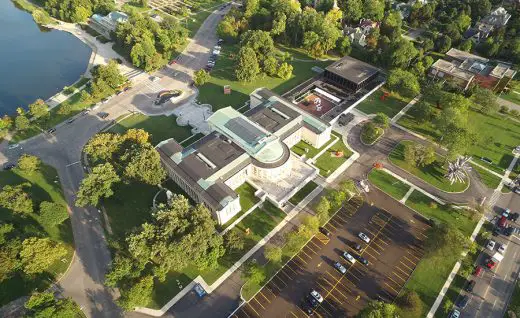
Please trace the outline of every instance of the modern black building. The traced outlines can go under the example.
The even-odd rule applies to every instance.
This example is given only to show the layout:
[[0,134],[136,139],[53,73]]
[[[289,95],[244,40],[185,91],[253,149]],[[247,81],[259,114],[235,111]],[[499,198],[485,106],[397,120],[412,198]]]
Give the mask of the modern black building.
[[370,84],[380,73],[379,69],[369,64],[353,58],[349,56],[346,56],[327,67],[323,75],[326,80],[339,87],[356,92],[361,89]]

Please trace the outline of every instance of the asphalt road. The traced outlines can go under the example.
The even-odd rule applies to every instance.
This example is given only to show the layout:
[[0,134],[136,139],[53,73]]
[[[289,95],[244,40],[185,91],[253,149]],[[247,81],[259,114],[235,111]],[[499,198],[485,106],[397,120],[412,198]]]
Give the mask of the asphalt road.
[[[516,280],[520,272],[520,237],[514,235],[510,237],[502,235],[498,237],[492,237],[498,244],[507,243],[507,248],[503,259],[496,267],[493,271],[486,269],[485,274],[480,278],[473,276],[469,277],[477,282],[476,283],[471,300],[462,312],[463,317],[481,317],[500,318],[504,316],[510,298],[514,289]],[[505,208],[509,208],[514,212],[520,212],[520,195],[511,193],[513,194],[502,195],[500,200],[496,208],[496,212],[500,213]],[[493,252],[486,249],[484,254],[479,257],[477,263],[485,267],[483,264],[488,255],[493,254],[496,250],[497,246]],[[520,223],[513,223],[511,225],[519,227]],[[463,291],[462,295],[467,294]]]
[[[317,317],[332,317],[355,316],[366,304],[369,300],[381,298],[391,302],[395,299],[423,254],[422,243],[425,237],[424,233],[429,227],[422,218],[378,190],[368,193],[368,201],[358,210],[356,206],[348,205],[346,209],[340,210],[325,227],[333,234],[328,238],[321,234],[316,235],[254,298],[240,308],[232,317],[307,317],[305,297],[311,289],[317,290],[325,299],[314,312]],[[357,236],[360,231],[366,233],[371,239],[369,244],[362,243],[363,250],[359,253],[370,262],[368,266],[362,265],[359,261],[352,265],[341,257],[344,250],[356,254],[351,247],[352,242],[361,243]],[[336,261],[340,261],[347,269],[346,274],[342,274],[332,266]]]
[[[217,23],[222,17],[225,11],[215,11],[206,20],[179,58],[179,62],[153,74],[162,78],[159,82],[153,82],[145,76],[140,76],[138,82],[134,82],[131,90],[119,96],[115,96],[99,108],[87,115],[78,115],[72,123],[63,123],[56,126],[56,132],[52,135],[42,134],[22,143],[20,149],[8,150],[6,141],[0,145],[0,165],[10,162],[15,162],[21,154],[26,153],[38,156],[46,163],[51,165],[57,169],[70,213],[75,243],[76,254],[68,271],[59,283],[58,288],[62,289],[64,295],[72,298],[77,302],[88,317],[117,317],[123,314],[114,301],[115,292],[103,286],[104,277],[111,260],[99,215],[95,208],[79,208],[74,206],[75,194],[84,175],[83,167],[80,162],[82,148],[90,138],[123,114],[137,110],[156,115],[170,111],[166,108],[175,105],[156,107],[153,103],[156,93],[164,89],[185,89],[187,99],[193,92],[188,89],[190,76],[197,70],[205,66],[211,49],[217,41],[215,33]],[[107,118],[101,119],[95,114],[99,112],[110,113]]]

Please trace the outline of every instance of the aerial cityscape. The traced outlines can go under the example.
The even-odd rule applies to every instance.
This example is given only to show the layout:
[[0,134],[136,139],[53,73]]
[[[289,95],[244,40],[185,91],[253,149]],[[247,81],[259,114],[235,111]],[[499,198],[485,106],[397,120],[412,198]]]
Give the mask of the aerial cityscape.
[[0,233],[0,317],[76,318],[93,317],[310,318],[520,317],[520,0],[5,0],[0,2]]

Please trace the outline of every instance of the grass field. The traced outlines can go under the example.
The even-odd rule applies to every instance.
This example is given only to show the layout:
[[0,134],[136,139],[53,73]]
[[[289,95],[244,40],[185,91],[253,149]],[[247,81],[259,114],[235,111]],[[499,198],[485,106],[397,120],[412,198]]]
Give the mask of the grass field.
[[[320,156],[316,160],[314,164],[320,171],[320,174],[325,177],[329,176],[331,174],[343,164],[353,153],[343,142],[341,136],[334,133],[332,134],[339,138],[339,140]],[[333,156],[337,152],[343,152],[343,156],[339,157]]]
[[411,99],[405,98],[395,93],[388,93],[391,94],[382,101],[381,98],[385,92],[389,92],[385,89],[381,88],[375,92],[357,106],[356,109],[357,109],[367,114],[375,114],[380,112],[385,114],[391,118],[395,116],[400,110],[406,106]]
[[177,125],[175,116],[155,116],[149,117],[142,114],[133,114],[114,125],[110,130],[112,132],[121,134],[132,128],[142,129],[150,133],[152,145],[155,145],[162,141],[173,137],[177,142],[180,142],[191,136],[191,127],[184,127]]
[[460,183],[456,182],[452,185],[449,180],[444,177],[446,170],[443,165],[444,160],[441,156],[437,155],[437,160],[433,163],[424,167],[418,167],[408,164],[404,159],[404,153],[405,145],[414,144],[414,141],[402,140],[389,155],[389,158],[392,163],[437,188],[447,192],[463,192],[468,186],[467,182],[465,183]]
[[243,232],[247,229],[250,229],[250,234],[245,237],[244,249],[227,253],[219,260],[219,264],[216,269],[200,272],[194,266],[190,266],[182,273],[170,273],[165,281],[156,283],[154,293],[153,302],[148,306],[152,308],[159,308],[177,294],[181,289],[176,282],[178,279],[184,286],[200,274],[208,284],[212,284],[228,269],[237,261],[259,241],[273,229],[276,225],[280,223],[286,214],[270,203],[266,201],[262,207],[255,210],[241,221],[233,230]]
[[299,203],[319,185],[314,182],[315,181],[310,181],[292,197],[288,201],[294,205],[296,205]]
[[224,224],[218,227],[220,231],[226,229],[230,225],[242,215],[250,209],[257,203],[259,202],[259,198],[254,195],[256,189],[248,183],[246,182],[239,187],[235,190],[239,196],[240,204],[242,208],[240,212]]
[[372,169],[368,176],[368,180],[381,190],[397,200],[401,200],[406,194],[410,188],[410,186],[397,179],[391,175],[384,171],[376,169]]
[[335,138],[331,138],[331,139],[318,149],[312,146],[304,141],[303,140],[299,142],[291,148],[292,151],[300,156],[304,155],[305,154],[307,159],[308,158],[312,158],[318,154],[318,153],[324,149],[330,144],[336,140]]
[[[236,67],[235,57],[238,52],[238,46],[223,45],[215,66],[211,73],[211,78],[208,83],[199,88],[199,94],[198,98],[199,102],[211,104],[214,111],[224,107],[231,106],[235,108],[242,106],[245,102],[249,100],[249,94],[254,90],[261,87],[265,87],[271,89],[276,93],[283,93],[317,74],[310,69],[314,66],[318,66],[323,68],[333,62],[324,62],[320,61],[310,62],[292,61],[288,62],[293,66],[293,75],[290,79],[286,80],[276,77],[263,76],[259,75],[255,80],[249,83],[244,83],[240,82],[235,78],[234,71]],[[232,93],[228,95],[223,94],[223,85],[230,85]]]
[[[468,154],[472,156],[477,160],[482,157],[488,158],[494,163],[491,165],[481,163],[497,172],[507,169],[513,158],[512,151],[518,145],[520,138],[520,123],[509,118],[498,114],[490,115],[485,115],[470,108],[468,122],[471,123],[471,130],[477,134],[477,144],[469,146]],[[402,126],[419,133],[436,142],[440,139],[441,133],[437,131],[431,122],[421,123],[417,118],[418,114],[413,107],[397,122]]]
[[378,141],[382,136],[384,133],[384,129],[380,127],[376,127],[375,130],[375,135],[368,134],[367,125],[366,123],[362,128],[362,131],[360,136],[361,142],[365,144],[366,145],[372,145]]
[[508,307],[508,311],[513,311],[516,315],[517,317],[520,316],[520,283],[517,283],[516,285],[510,301],[510,303]]
[[479,177],[481,182],[487,187],[491,189],[496,189],[497,187],[501,182],[501,178],[476,165],[472,165],[472,169],[477,173]]
[[[49,237],[54,240],[64,243],[67,247],[68,253],[64,259],[57,262],[50,267],[49,271],[32,277],[19,274],[0,282],[0,305],[4,305],[8,302],[31,293],[35,290],[43,291],[49,287],[59,276],[65,272],[72,258],[74,252],[72,231],[70,221],[68,218],[59,225],[50,224],[36,212],[30,213],[26,217],[22,217],[6,209],[0,208],[0,223],[4,222],[13,224],[16,230],[24,237],[38,236],[39,237]],[[66,217],[67,215],[66,204],[59,181],[56,170],[50,166],[42,165],[40,171],[32,174],[28,174],[16,169],[5,171],[0,171],[0,188],[6,185],[16,185],[26,182],[30,183],[30,187],[25,189],[33,201],[34,209],[37,210],[39,205],[42,201],[47,201],[56,203],[60,205],[61,213]]]

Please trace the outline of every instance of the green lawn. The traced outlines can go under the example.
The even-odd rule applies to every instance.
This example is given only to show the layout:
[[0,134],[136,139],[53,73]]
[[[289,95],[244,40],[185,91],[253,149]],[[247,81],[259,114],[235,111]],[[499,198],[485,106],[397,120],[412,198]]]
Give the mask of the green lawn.
[[162,141],[173,137],[176,141],[180,142],[191,136],[191,127],[185,126],[185,127],[177,125],[175,116],[155,116],[151,117],[141,114],[133,114],[114,125],[110,130],[112,132],[121,134],[132,128],[142,129],[151,134],[151,142],[155,145]]
[[517,317],[520,316],[520,283],[517,282],[513,294],[511,298],[510,303],[508,307],[508,311],[513,311],[516,315]]
[[472,165],[472,167],[473,171],[477,172],[478,176],[480,177],[480,181],[487,187],[491,189],[496,189],[501,182],[501,178],[499,178],[499,177],[476,165]]
[[[489,115],[485,115],[470,108],[468,121],[471,125],[471,128],[478,136],[476,145],[471,145],[467,151],[476,161],[482,157],[488,158],[493,162],[492,166],[482,162],[482,164],[498,172],[503,172],[509,165],[513,158],[512,151],[518,145],[520,138],[520,123],[508,117],[499,114]],[[430,122],[422,123],[417,119],[418,115],[413,106],[397,123],[424,136],[436,142],[440,139],[441,135]]]
[[61,206],[61,212],[65,216],[67,215],[66,204],[59,181],[56,170],[50,166],[42,165],[40,171],[32,174],[28,174],[16,169],[5,171],[0,171],[0,188],[6,185],[16,185],[26,182],[30,183],[30,187],[25,189],[33,201],[35,212],[22,217],[6,209],[0,208],[0,223],[4,222],[13,224],[16,230],[21,236],[26,237],[36,236],[43,237],[49,237],[54,240],[64,243],[67,247],[68,253],[63,262],[61,260],[52,265],[48,272],[31,277],[29,277],[19,274],[0,282],[0,305],[3,305],[19,297],[31,294],[34,290],[43,291],[49,287],[58,277],[66,271],[72,258],[74,251],[74,245],[70,220],[68,219],[58,225],[51,224],[40,216],[37,212],[39,204],[43,201],[55,202]]
[[[208,83],[199,88],[199,94],[198,98],[199,102],[211,104],[214,111],[224,107],[231,106],[235,108],[242,106],[245,102],[249,100],[249,94],[257,88],[264,87],[271,89],[276,93],[282,93],[309,79],[317,74],[311,70],[313,66],[318,66],[324,68],[331,63],[318,61],[312,62],[288,61],[294,67],[293,75],[290,79],[286,80],[277,77],[259,76],[253,81],[249,83],[238,82],[235,77],[234,72],[236,65],[235,57],[238,51],[238,46],[223,45],[221,53],[211,74],[211,78]],[[223,85],[230,85],[232,93],[228,95],[223,94]]]
[[212,284],[226,271],[248,251],[253,247],[278,224],[286,217],[285,213],[268,202],[265,202],[261,208],[258,208],[237,224],[233,231],[238,231],[245,232],[246,229],[250,228],[250,234],[246,236],[243,250],[227,253],[219,260],[219,264],[216,269],[199,272],[195,266],[190,266],[182,273],[170,273],[164,282],[157,282],[155,285],[153,300],[149,307],[154,308],[159,308],[177,294],[181,289],[176,282],[178,279],[184,286],[200,274],[208,284]]
[[[331,174],[349,158],[353,153],[343,142],[341,136],[335,133],[332,134],[339,138],[339,140],[319,157],[317,159],[314,164],[320,170],[320,174],[325,177],[329,176]],[[339,151],[344,153],[342,157],[337,157],[333,155]]]
[[410,188],[410,186],[397,179],[383,170],[372,169],[368,176],[368,180],[381,190],[397,200],[401,200],[406,194]]
[[378,141],[382,136],[384,133],[384,129],[380,127],[376,127],[375,130],[376,133],[373,135],[368,133],[367,127],[367,123],[362,127],[362,131],[360,136],[361,142],[365,144],[366,145],[372,145]]
[[326,142],[323,146],[318,149],[314,147],[302,140],[292,147],[291,150],[298,155],[301,156],[305,154],[307,159],[308,158],[312,158],[318,154],[321,151],[328,146],[328,145],[336,140],[335,138],[331,138],[330,140]]
[[443,223],[449,223],[457,228],[465,235],[469,237],[472,233],[478,221],[479,220],[473,220],[469,217],[455,210],[451,210],[446,206],[438,203],[422,193],[418,191],[413,191],[407,200],[406,205],[418,212],[427,218],[437,220]]
[[292,197],[288,201],[294,205],[295,205],[299,204],[305,197],[311,193],[314,189],[318,187],[318,185],[314,181],[310,181]]
[[[458,255],[446,255],[440,251],[430,254],[426,254],[417,266],[413,274],[405,287],[418,293],[423,303],[423,317],[433,304],[446,279],[460,256]],[[420,213],[427,218],[431,218],[444,223],[449,223],[461,230],[463,234],[469,237],[473,231],[478,221],[471,219],[464,215],[451,211],[438,203],[432,204],[433,200],[418,191],[414,191],[406,201],[406,205]],[[440,307],[438,312],[443,311]],[[409,317],[405,314],[404,317]]]
[[256,189],[248,183],[246,182],[239,187],[235,190],[239,196],[240,203],[242,210],[236,215],[223,225],[218,226],[219,230],[224,230],[242,215],[254,206],[260,199],[254,195]]
[[460,183],[456,182],[452,185],[449,180],[444,177],[446,170],[443,165],[444,160],[441,156],[437,155],[437,161],[425,167],[416,167],[405,162],[404,157],[404,149],[406,144],[414,144],[414,141],[404,140],[399,143],[389,155],[390,161],[395,165],[414,175],[433,186],[447,192],[463,192],[468,186],[467,182],[465,183]]
[[385,114],[391,118],[395,116],[403,108],[408,104],[411,99],[402,97],[396,93],[389,93],[391,94],[382,101],[381,98],[385,92],[389,92],[385,89],[381,88],[375,92],[358,105],[356,108],[361,111],[367,114],[375,114],[381,112]]

